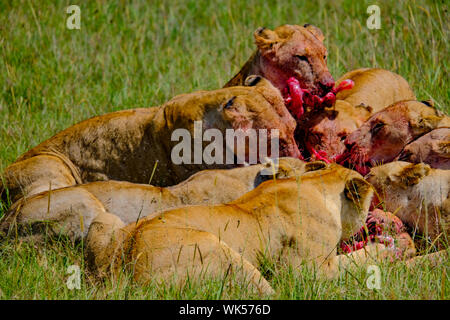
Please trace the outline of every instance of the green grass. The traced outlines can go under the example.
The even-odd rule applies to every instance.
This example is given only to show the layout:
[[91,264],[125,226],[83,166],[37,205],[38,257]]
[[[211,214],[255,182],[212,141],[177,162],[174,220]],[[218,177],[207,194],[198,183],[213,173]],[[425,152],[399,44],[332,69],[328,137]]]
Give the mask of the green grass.
[[69,265],[78,265],[83,269],[83,249],[81,244],[75,245],[66,241],[55,242],[37,245],[32,242],[10,242],[2,244],[0,252],[0,299],[258,299],[262,298],[281,299],[444,299],[450,299],[448,263],[434,267],[424,264],[410,270],[401,263],[387,263],[379,265],[381,277],[381,290],[368,289],[366,282],[371,274],[363,267],[351,272],[342,272],[338,278],[331,280],[320,278],[310,269],[294,270],[289,266],[278,266],[269,262],[264,263],[265,272],[276,292],[274,296],[260,296],[241,283],[228,276],[217,279],[204,278],[200,281],[192,280],[179,285],[172,282],[161,284],[151,283],[145,286],[134,283],[129,272],[122,273],[119,279],[107,278],[99,281],[86,270],[82,274],[81,289],[69,290],[66,284],[69,277],[68,270]]
[[[254,0],[238,1],[175,0],[159,1],[76,1],[81,9],[81,30],[68,30],[65,26],[67,15],[64,9],[74,1],[34,1],[0,1],[0,172],[22,153],[70,125],[92,116],[117,110],[158,105],[180,93],[221,87],[234,75],[254,50],[252,33],[259,26],[274,27],[287,23],[294,24],[313,23],[324,31],[329,52],[329,67],[335,78],[350,70],[361,67],[382,67],[398,73],[407,79],[419,99],[433,99],[440,110],[449,111],[450,93],[447,85],[449,77],[449,13],[444,1],[259,1]],[[75,264],[84,265],[80,247],[65,243],[40,246],[9,241],[0,246],[0,298],[52,299],[63,298],[230,298],[236,299],[257,297],[236,285],[219,295],[222,281],[217,279],[184,287],[156,286],[139,287],[126,278],[120,286],[115,282],[98,283],[85,274],[81,290],[68,290],[65,285],[67,265]],[[277,270],[271,281],[277,292],[276,298],[300,299],[337,298],[341,299],[374,298],[449,299],[448,275],[443,272],[450,266],[446,264],[431,270],[426,267],[408,271],[400,265],[386,266],[383,270],[383,287],[378,293],[365,287],[366,271],[362,270],[353,276],[347,274],[334,281],[316,280],[312,274],[294,272],[287,267]],[[367,5],[378,4],[381,9],[382,30],[366,29]]]

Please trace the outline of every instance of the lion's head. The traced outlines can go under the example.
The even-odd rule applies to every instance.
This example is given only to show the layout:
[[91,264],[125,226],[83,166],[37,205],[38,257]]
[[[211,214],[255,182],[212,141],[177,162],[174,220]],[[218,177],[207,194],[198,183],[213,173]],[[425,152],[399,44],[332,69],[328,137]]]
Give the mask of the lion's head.
[[406,145],[420,136],[436,128],[444,125],[449,122],[449,117],[441,114],[434,108],[423,102],[415,101],[400,101],[376,113],[372,116],[357,130],[351,133],[345,141],[349,155],[349,160],[350,164],[363,174],[367,174],[371,166],[392,161],[403,149]]
[[[265,147],[261,144],[267,143],[267,156],[271,156],[271,139],[276,137],[274,129],[278,129],[279,157],[293,157],[298,159],[301,155],[294,139],[295,121],[285,106],[280,92],[267,80],[259,76],[250,76],[246,79],[245,86],[230,87],[212,91],[202,91],[178,96],[167,103],[166,117],[173,130],[180,128],[187,129],[193,133],[195,121],[202,121],[202,129],[205,134],[207,129],[213,129],[209,133],[220,132],[223,139],[223,155],[227,154],[227,148],[233,151],[236,156],[240,152],[235,145],[234,149],[227,144],[227,135],[242,134],[246,140],[245,161],[249,162],[250,153],[256,155],[258,162],[264,162],[265,159],[260,157],[260,151]],[[215,141],[215,136],[203,137],[205,149],[210,143],[206,140]],[[251,140],[257,141],[257,147],[248,148]],[[263,139],[266,133],[268,139]],[[250,160],[251,164],[256,163]]]
[[413,163],[418,163],[423,162],[428,164],[433,168],[450,170],[450,128],[446,127],[436,129],[422,136],[405,147],[401,153],[396,159],[397,160],[405,161]]
[[261,73],[280,90],[284,89],[287,81],[290,77],[294,77],[300,82],[300,86],[304,89],[308,89],[312,94],[323,96],[333,88],[334,84],[334,80],[327,67],[327,50],[323,44],[324,36],[320,29],[310,24],[305,24],[304,26],[292,25],[283,25],[271,30],[267,28],[258,28],[254,33],[255,41],[259,51],[261,61],[260,62]]
[[[371,185],[357,172],[333,163],[325,166],[327,167],[317,170],[312,170],[302,175],[302,180],[305,181],[307,180],[312,181],[323,190],[325,199],[334,194],[326,190],[337,192],[340,200],[340,206],[342,233],[342,239],[348,238],[356,233],[364,225],[374,193]],[[326,186],[330,186],[329,190]]]
[[313,160],[315,157],[314,150],[318,153],[323,153],[324,157],[330,160],[335,160],[337,156],[345,152],[346,147],[344,142],[348,135],[359,128],[370,115],[370,110],[363,106],[355,108],[345,101],[337,100],[334,107],[318,111],[310,112],[306,114],[298,126],[296,136],[298,141],[302,142],[302,147],[305,152],[305,157],[310,156]]
[[403,222],[409,226],[413,233],[418,233],[423,235],[427,234],[434,239],[438,236],[440,232],[445,232],[441,236],[442,240],[447,239],[450,226],[450,203],[449,199],[450,175],[450,171],[430,168],[429,165],[422,163],[414,164],[402,161],[396,161],[372,168],[370,172],[367,176],[367,180],[372,184],[377,191],[377,197],[374,198],[373,206],[382,205],[389,211],[394,212]]

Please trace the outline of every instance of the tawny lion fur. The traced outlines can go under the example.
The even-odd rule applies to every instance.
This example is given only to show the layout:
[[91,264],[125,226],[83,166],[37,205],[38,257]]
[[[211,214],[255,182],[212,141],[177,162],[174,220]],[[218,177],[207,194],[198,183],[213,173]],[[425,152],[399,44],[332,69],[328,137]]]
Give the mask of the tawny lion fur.
[[6,169],[3,178],[3,183],[13,201],[25,196],[29,196],[44,191],[95,181],[116,180],[140,183],[150,183],[160,186],[168,186],[181,182],[194,173],[205,169],[230,167],[230,165],[184,164],[176,165],[171,159],[171,151],[178,142],[172,140],[172,133],[177,129],[188,129],[193,138],[194,121],[202,121],[203,129],[214,128],[220,130],[225,140],[225,129],[279,129],[280,156],[299,157],[299,151],[295,143],[293,135],[295,121],[289,113],[278,90],[265,79],[253,78],[253,87],[239,87],[227,88],[214,91],[203,91],[177,96],[162,106],[114,112],[83,121],[61,132],[25,153]]
[[395,213],[405,224],[409,226],[413,234],[417,234],[423,236],[428,236],[432,241],[438,238],[444,243],[448,243],[448,235],[450,231],[450,170],[431,169],[429,165],[422,163],[416,164],[400,161],[396,161],[390,163],[372,168],[366,179],[376,188],[380,199],[378,199],[387,210]]
[[20,235],[27,236],[31,234],[35,236],[41,235],[45,232],[50,235],[67,236],[76,240],[85,237],[93,220],[99,214],[106,212],[116,215],[126,224],[137,221],[141,218],[148,216],[154,216],[157,212],[188,205],[205,204],[212,205],[226,203],[236,199],[254,188],[255,184],[259,184],[263,179],[269,179],[287,177],[296,177],[307,171],[314,170],[323,166],[323,162],[313,162],[307,163],[295,158],[280,158],[275,169],[270,163],[230,169],[202,170],[181,183],[166,188],[120,181],[99,181],[40,193],[31,197],[23,198],[15,203],[10,209],[9,213],[0,226],[0,230],[18,230]]
[[266,78],[276,87],[281,91],[286,87],[286,82],[290,77],[294,77],[299,81],[302,88],[308,89],[314,94],[324,95],[334,86],[334,80],[327,67],[327,50],[323,43],[324,36],[321,30],[313,25],[305,24],[304,26],[292,25],[283,25],[271,30],[267,28],[258,28],[254,33],[254,37],[257,49],[254,53],[241,69],[224,87],[236,86],[244,84],[244,80],[250,75],[259,75]]
[[[93,222],[87,238],[87,259],[94,272],[101,275],[108,271],[115,274],[127,266],[134,271],[134,278],[141,282],[170,280],[174,277],[179,281],[197,278],[201,273],[202,277],[215,276],[224,276],[230,271],[248,280],[250,284],[264,294],[271,294],[273,290],[257,269],[262,257],[289,263],[295,268],[300,268],[305,261],[309,266],[314,265],[326,275],[334,276],[340,267],[349,267],[353,262],[362,263],[370,260],[364,249],[351,255],[336,256],[336,248],[340,240],[353,234],[364,224],[373,194],[372,188],[357,172],[335,165],[329,165],[324,169],[308,172],[297,178],[266,181],[256,188],[233,202],[214,206],[191,206],[162,212],[156,217],[144,219],[126,226],[117,216],[105,213],[99,215]],[[384,249],[381,244],[370,248],[375,251]]]
[[300,122],[298,129],[300,133],[300,140],[305,144],[309,144],[317,150],[325,151],[329,158],[333,158],[341,154],[345,151],[345,146],[344,141],[349,134],[356,130],[373,114],[398,101],[405,100],[414,100],[415,96],[407,81],[399,75],[383,69],[375,68],[366,68],[354,70],[343,75],[337,82],[337,84],[344,80],[349,79],[354,81],[355,85],[351,90],[345,90],[338,93],[336,102],[334,106],[323,110],[314,111],[305,115]]
[[366,171],[368,167],[392,161],[399,155],[406,145],[433,130],[438,128],[450,126],[450,117],[431,106],[429,102],[409,101],[399,101],[374,114],[357,130],[351,133],[345,141],[347,148],[350,153],[350,163],[363,169],[362,171]]

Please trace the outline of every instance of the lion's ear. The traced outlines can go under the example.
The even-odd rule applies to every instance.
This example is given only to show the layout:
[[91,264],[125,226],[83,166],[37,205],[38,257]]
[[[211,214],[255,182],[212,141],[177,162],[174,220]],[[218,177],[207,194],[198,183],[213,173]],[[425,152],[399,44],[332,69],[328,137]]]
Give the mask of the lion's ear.
[[260,184],[266,181],[277,179],[279,172],[278,170],[272,170],[274,169],[267,165],[266,166],[266,167],[258,172],[255,177],[254,182],[254,188],[258,187]]
[[407,166],[402,170],[398,173],[389,176],[389,179],[405,189],[410,186],[418,184],[423,177],[427,176],[430,172],[430,165],[422,163],[412,164]]
[[437,128],[440,124],[440,123],[444,118],[444,116],[434,115],[430,115],[432,116],[426,116],[420,117],[417,119],[411,121],[414,129],[414,126],[418,134],[426,133],[432,130]]
[[254,31],[254,36],[255,42],[259,49],[270,49],[274,43],[278,42],[279,38],[275,32],[269,29],[262,27],[259,28]]
[[419,101],[429,107],[434,108],[437,116],[441,117],[445,116],[445,113],[438,109],[437,109],[433,100],[430,99],[428,100]]
[[245,79],[244,84],[245,86],[261,88],[268,88],[275,89],[275,88],[271,83],[270,81],[265,78],[258,75],[250,75]]
[[322,42],[323,42],[325,38],[323,32],[317,27],[313,25],[309,24],[305,24],[304,27],[307,30],[313,34],[316,38]]
[[344,193],[346,197],[354,202],[357,206],[362,208],[365,204],[365,203],[369,196],[371,198],[373,194],[373,187],[366,181],[362,178],[352,178],[346,182]]
[[323,169],[327,167],[327,164],[323,161],[314,161],[305,164],[305,172],[307,172],[319,170]]
[[424,100],[420,102],[422,102],[422,103],[430,107],[433,107],[434,109],[435,105],[435,104],[433,100]]
[[255,188],[262,183],[269,180],[280,179],[288,178],[295,175],[295,169],[285,165],[279,163],[275,163],[271,161],[269,161],[264,164],[264,168],[259,171],[256,175],[254,181],[254,188]]
[[261,76],[257,75],[250,75],[245,79],[244,84],[245,86],[249,86],[250,87],[258,85],[263,78]]

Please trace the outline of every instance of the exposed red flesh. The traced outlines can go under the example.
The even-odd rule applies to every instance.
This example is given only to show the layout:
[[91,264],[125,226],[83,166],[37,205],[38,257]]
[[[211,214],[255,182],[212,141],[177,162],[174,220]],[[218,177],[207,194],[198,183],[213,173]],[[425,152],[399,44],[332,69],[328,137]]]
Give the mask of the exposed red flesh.
[[366,165],[360,165],[356,164],[355,166],[355,170],[360,173],[360,174],[364,176],[368,174],[370,171],[370,167]]
[[288,108],[294,117],[298,119],[304,114],[303,101],[303,96],[305,92],[308,92],[308,90],[302,89],[298,80],[292,77],[287,80],[287,86],[285,90],[285,103]]
[[334,160],[337,163],[343,165],[348,159],[350,157],[350,153],[347,151],[341,154],[336,156]]
[[[288,109],[297,121],[304,115],[306,108],[315,109],[320,109],[334,104],[336,100],[336,94],[341,91],[352,89],[355,83],[351,80],[343,80],[338,86],[333,88],[322,97],[311,94],[309,90],[301,88],[300,82],[294,77],[292,77],[287,80],[285,89],[283,90],[284,102]],[[317,160],[321,160],[330,163],[336,160],[330,160],[325,152],[320,150],[318,151],[310,145],[305,145],[311,155],[314,155]]]
[[354,82],[351,80],[349,79],[345,79],[347,80],[344,80],[336,87],[331,90],[331,92],[335,95],[341,91],[348,90],[352,89],[354,86]]
[[315,156],[316,160],[321,160],[327,163],[331,163],[332,161],[327,158],[327,155],[325,151],[319,150],[320,151],[315,150],[315,148],[311,146],[311,144],[307,142],[306,145],[306,147],[308,151],[310,154]]
[[403,232],[404,226],[400,219],[391,214],[375,208],[373,211],[369,212],[366,223],[352,238],[353,241],[341,241],[340,246],[343,252],[348,253],[364,248],[369,242],[375,242],[383,244],[389,248],[395,248],[394,236]]
[[300,83],[295,77],[292,77],[287,80],[287,85],[283,93],[284,95],[285,103],[295,118],[298,119],[304,114],[305,108],[318,109],[334,105],[336,98],[336,94],[341,91],[352,89],[355,83],[351,80],[343,80],[337,87],[331,88],[333,89],[322,97],[311,94],[309,90],[301,88]]

